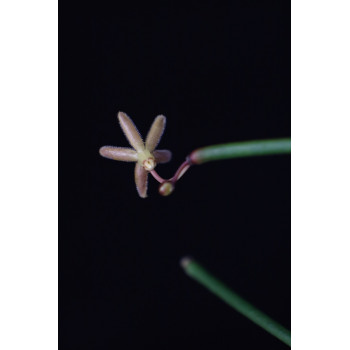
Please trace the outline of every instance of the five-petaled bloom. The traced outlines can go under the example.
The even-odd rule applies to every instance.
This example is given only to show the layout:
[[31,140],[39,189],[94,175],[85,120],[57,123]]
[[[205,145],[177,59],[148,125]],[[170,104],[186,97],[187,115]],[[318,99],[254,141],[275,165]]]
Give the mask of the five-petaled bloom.
[[135,180],[138,193],[143,198],[147,197],[147,192],[148,172],[153,170],[158,163],[165,163],[171,160],[171,152],[168,150],[155,150],[160,140],[164,130],[166,122],[165,116],[161,115],[156,117],[147,135],[145,143],[142,139],[136,127],[130,118],[124,112],[119,112],[118,117],[120,125],[133,149],[129,148],[116,147],[112,146],[102,146],[99,151],[102,156],[110,159],[129,162],[136,162],[135,171]]

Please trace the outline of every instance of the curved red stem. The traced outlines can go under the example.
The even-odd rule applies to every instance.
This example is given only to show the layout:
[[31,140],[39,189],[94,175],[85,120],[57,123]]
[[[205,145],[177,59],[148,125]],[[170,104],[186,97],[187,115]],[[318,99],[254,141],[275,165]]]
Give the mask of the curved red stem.
[[184,174],[190,167],[193,163],[189,157],[186,158],[186,159],[180,166],[175,173],[174,176],[169,179],[163,179],[154,169],[151,171],[150,172],[152,175],[159,183],[170,182],[173,184],[175,184]]

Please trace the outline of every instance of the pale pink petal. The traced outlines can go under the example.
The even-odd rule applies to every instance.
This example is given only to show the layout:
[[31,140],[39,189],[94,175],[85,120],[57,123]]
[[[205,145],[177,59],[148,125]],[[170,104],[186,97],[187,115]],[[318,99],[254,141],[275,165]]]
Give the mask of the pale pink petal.
[[140,151],[144,149],[144,144],[140,135],[136,127],[132,121],[125,113],[119,111],[118,116],[118,120],[119,118],[120,125],[125,134],[125,135],[128,140],[130,144],[136,151]]
[[161,115],[157,116],[152,125],[147,135],[145,145],[146,145],[146,149],[152,152],[154,151],[158,144],[164,131],[166,120],[165,116]]
[[120,161],[133,162],[137,161],[138,160],[137,153],[136,151],[130,148],[125,148],[110,146],[102,146],[99,151],[100,155],[106,158]]
[[171,151],[167,150],[156,150],[154,151],[153,152],[153,156],[155,157],[156,163],[166,163],[170,161],[172,157],[172,155]]
[[148,176],[148,172],[143,168],[143,166],[138,163],[136,163],[135,170],[135,181],[138,193],[139,193],[140,197],[145,198],[147,197]]

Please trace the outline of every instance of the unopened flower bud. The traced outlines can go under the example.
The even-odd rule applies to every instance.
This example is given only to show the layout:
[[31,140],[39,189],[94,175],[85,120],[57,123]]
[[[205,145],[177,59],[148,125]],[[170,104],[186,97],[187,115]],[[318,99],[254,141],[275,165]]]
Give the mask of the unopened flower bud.
[[174,190],[175,187],[174,186],[171,182],[165,181],[159,187],[159,193],[163,196],[167,196],[171,194]]

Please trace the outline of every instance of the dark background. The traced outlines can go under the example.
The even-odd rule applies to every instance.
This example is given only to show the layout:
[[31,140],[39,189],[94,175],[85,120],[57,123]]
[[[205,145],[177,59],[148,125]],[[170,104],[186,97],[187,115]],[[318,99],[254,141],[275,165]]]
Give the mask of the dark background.
[[138,198],[133,178],[134,165],[107,160],[99,156],[98,149],[104,145],[129,146],[115,118],[119,109],[131,116],[142,134],[146,133],[156,114],[167,115],[167,128],[159,146],[173,151],[173,162],[156,168],[163,177],[170,177],[189,153],[199,146],[225,142],[290,136],[290,3],[277,1],[199,2],[182,7],[173,2],[167,1],[157,5],[116,2],[113,8],[85,3],[81,8],[73,8],[68,1],[60,5],[59,53],[59,118],[60,140],[59,169],[59,337],[61,349],[166,349],[200,349],[208,346],[219,349],[283,349],[287,347],[226,305],[184,274],[179,265],[181,256],[191,255],[240,294],[285,326],[290,328],[290,156],[241,159],[211,163],[192,168],[180,181],[172,196],[165,198],[158,196],[156,181],[150,178],[149,198]]

